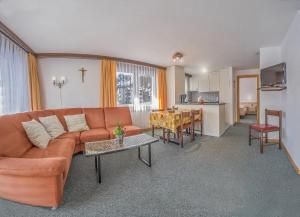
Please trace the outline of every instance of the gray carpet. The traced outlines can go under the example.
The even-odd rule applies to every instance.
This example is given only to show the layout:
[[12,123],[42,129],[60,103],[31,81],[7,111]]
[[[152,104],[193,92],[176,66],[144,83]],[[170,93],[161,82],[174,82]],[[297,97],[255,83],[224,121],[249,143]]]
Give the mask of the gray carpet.
[[248,124],[252,124],[256,123],[256,115],[247,115],[240,118],[240,123]]
[[270,217],[288,217],[300,216],[300,179],[293,170],[284,152],[279,150],[274,146],[267,146],[264,154],[260,155],[258,143],[250,147],[247,143],[247,129],[245,125],[239,125],[229,129],[222,138],[205,137],[199,138],[193,143],[187,143],[183,149],[175,145],[158,143],[153,145],[153,168],[148,168],[137,159],[137,150],[107,155],[102,158],[102,184],[97,184],[95,175],[93,158],[86,158],[82,155],[74,156],[73,162],[65,188],[63,204],[57,210],[53,211],[48,208],[28,206],[0,199],[0,216],[65,216],[103,216],[107,217],[114,216],[170,216],[174,217],[185,216],[212,216],[225,217],[229,216]]

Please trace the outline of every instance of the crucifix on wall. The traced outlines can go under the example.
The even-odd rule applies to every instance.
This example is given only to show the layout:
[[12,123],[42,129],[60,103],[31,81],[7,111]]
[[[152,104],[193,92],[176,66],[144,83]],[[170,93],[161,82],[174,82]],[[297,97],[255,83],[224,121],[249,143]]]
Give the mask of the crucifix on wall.
[[81,73],[82,79],[82,83],[84,83],[85,72],[88,71],[83,67],[80,69],[79,70]]

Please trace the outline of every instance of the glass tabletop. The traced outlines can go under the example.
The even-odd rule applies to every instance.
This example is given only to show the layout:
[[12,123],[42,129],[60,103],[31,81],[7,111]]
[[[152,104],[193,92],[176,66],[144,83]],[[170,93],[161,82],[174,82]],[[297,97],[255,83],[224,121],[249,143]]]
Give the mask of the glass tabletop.
[[156,142],[159,141],[158,139],[146,134],[137,134],[139,135],[129,136],[124,138],[123,144],[119,144],[117,140],[116,139],[90,142],[85,143],[85,151],[84,151],[86,156],[92,156],[106,154],[121,151],[128,150],[134,148],[151,144]]

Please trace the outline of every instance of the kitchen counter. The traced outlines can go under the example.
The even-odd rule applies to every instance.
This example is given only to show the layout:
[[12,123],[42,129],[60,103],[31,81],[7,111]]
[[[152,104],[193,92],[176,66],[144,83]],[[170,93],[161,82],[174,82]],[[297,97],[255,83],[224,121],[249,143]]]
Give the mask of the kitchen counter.
[[202,108],[203,112],[203,134],[205,135],[219,137],[224,133],[229,126],[230,125],[226,123],[225,118],[225,111],[226,103],[206,103],[202,104],[196,103],[184,103],[180,104],[175,105],[180,109],[198,109]]
[[181,103],[178,105],[225,105],[225,103],[221,102],[206,102],[202,103],[194,102],[189,102],[187,103]]

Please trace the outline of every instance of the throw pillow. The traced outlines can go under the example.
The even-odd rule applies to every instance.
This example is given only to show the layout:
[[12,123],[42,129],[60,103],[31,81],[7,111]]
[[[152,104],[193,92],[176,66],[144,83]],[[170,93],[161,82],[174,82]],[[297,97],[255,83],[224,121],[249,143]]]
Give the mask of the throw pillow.
[[37,121],[33,119],[33,120],[25,122],[22,122],[22,124],[30,141],[36,146],[43,149],[47,148],[49,142],[51,138],[50,136],[45,129],[42,124]]
[[84,131],[89,130],[89,128],[86,122],[85,115],[86,114],[80,114],[76,115],[68,115],[64,116],[68,129],[69,132],[73,132]]
[[46,130],[52,138],[56,138],[61,135],[65,133],[64,127],[63,126],[56,115],[52,115],[52,116],[43,117],[39,117],[40,122],[42,123]]

